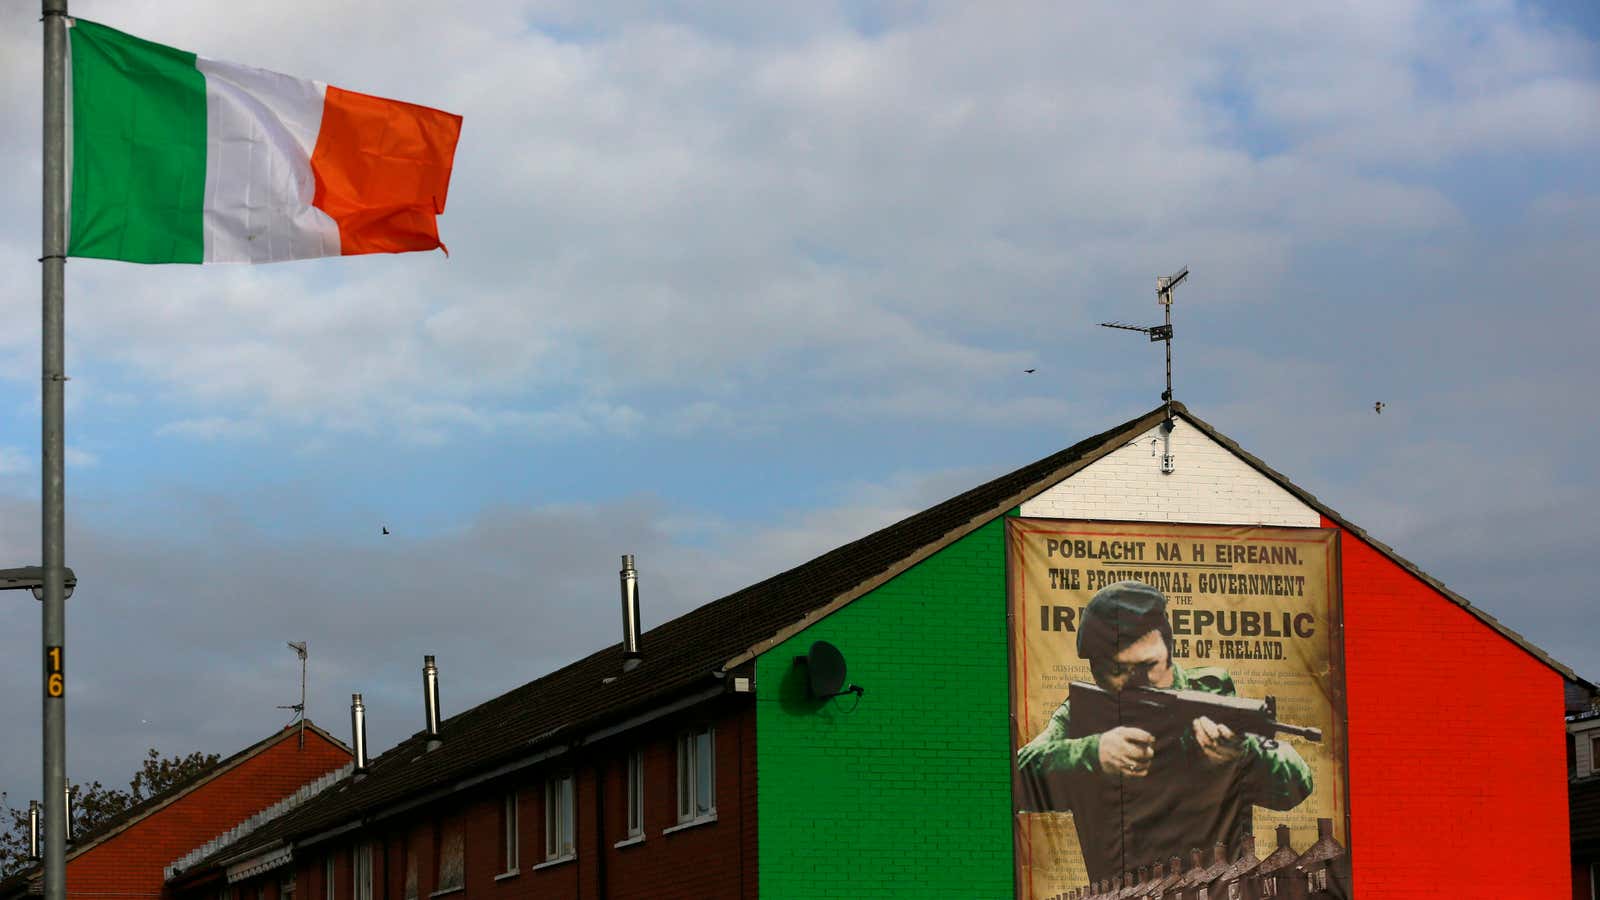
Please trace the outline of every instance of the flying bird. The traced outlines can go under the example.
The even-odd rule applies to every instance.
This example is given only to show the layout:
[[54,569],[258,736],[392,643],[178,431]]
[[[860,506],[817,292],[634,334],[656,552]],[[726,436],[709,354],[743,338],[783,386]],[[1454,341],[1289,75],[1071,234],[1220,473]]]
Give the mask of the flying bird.
[[381,526],[381,535],[389,535],[390,533],[386,526]]
[[1028,368],[1023,371],[1027,374],[1032,374],[1036,372],[1036,368]]
[[1381,401],[1377,401],[1374,405],[1375,412],[1381,415],[1383,408],[1387,405]]

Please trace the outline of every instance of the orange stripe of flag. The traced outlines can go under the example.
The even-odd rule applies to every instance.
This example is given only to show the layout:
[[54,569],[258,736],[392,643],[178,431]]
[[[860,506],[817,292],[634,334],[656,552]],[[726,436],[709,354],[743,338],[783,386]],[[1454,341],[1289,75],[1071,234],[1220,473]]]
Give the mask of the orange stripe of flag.
[[421,251],[444,247],[438,237],[436,215],[443,213],[462,117],[427,107],[327,87],[322,122],[310,163],[315,182],[314,204],[337,222],[343,255]]

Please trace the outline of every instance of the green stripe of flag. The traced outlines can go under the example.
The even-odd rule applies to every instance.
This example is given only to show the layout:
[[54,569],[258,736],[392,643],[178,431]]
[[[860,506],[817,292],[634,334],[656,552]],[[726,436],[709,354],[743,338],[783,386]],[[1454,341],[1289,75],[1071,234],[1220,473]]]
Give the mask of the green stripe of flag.
[[69,255],[151,263],[203,261],[203,206],[206,164],[206,104],[204,75],[195,68],[195,55],[131,36],[79,18],[69,31],[71,45],[73,145]]

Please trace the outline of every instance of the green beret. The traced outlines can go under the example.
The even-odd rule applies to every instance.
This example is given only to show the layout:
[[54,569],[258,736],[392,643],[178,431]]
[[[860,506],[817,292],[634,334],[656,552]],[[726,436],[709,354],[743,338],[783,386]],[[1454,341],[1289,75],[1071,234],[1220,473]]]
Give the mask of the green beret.
[[1163,630],[1165,623],[1166,598],[1160,591],[1141,582],[1129,580],[1111,584],[1103,588],[1092,597],[1084,611],[1077,632],[1077,653],[1083,659],[1109,659],[1152,630]]

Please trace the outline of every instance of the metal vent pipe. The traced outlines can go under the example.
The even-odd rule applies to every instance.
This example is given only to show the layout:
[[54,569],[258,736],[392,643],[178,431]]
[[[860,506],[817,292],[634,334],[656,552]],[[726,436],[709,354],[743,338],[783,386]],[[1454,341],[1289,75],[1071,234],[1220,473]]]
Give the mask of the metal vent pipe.
[[638,587],[638,577],[632,553],[621,556],[620,586],[623,630],[623,654],[625,669],[635,668],[643,657],[640,648],[640,605]]
[[361,693],[353,693],[351,705],[352,741],[355,755],[354,764],[354,772],[361,773],[366,771],[368,762],[367,755],[365,719],[365,712]]
[[36,800],[29,803],[29,859],[38,860],[40,856],[40,804]]
[[437,739],[440,731],[440,709],[438,689],[438,672],[434,655],[425,655],[423,670],[423,685],[425,708],[426,735],[431,739]]

